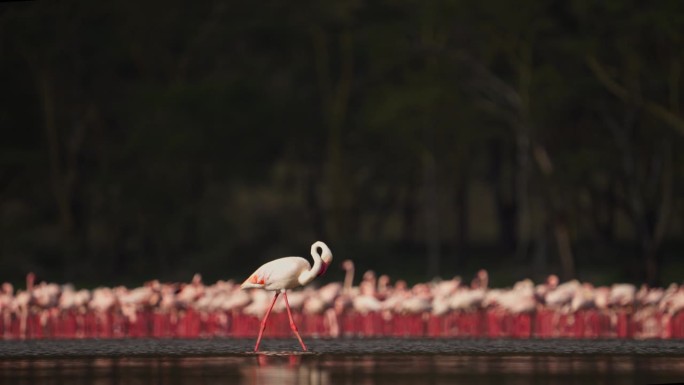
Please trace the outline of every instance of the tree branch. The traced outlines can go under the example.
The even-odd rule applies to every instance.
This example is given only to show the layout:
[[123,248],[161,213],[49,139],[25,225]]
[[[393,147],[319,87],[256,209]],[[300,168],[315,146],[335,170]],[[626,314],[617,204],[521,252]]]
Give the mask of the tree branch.
[[588,55],[586,59],[587,64],[597,79],[609,92],[623,101],[633,103],[649,112],[655,117],[662,121],[677,131],[680,135],[684,135],[684,121],[681,117],[659,104],[645,99],[638,95],[632,93],[622,85],[618,83],[598,61],[595,57]]

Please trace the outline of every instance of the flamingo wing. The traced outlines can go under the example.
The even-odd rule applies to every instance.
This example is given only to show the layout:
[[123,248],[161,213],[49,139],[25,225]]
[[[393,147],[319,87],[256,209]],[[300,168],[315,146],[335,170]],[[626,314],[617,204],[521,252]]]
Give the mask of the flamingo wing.
[[250,275],[241,286],[241,288],[262,288],[268,290],[281,290],[290,289],[299,286],[298,277],[303,272],[311,269],[310,263],[302,257],[286,257],[271,261],[263,265]]

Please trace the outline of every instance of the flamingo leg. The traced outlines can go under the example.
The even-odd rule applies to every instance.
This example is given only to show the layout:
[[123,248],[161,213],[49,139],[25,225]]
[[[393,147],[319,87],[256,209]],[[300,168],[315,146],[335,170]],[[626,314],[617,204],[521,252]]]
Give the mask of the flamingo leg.
[[298,339],[300,344],[305,352],[307,349],[299,333],[296,325],[294,322],[289,305],[286,292],[283,292],[284,299],[285,301],[286,307],[290,322],[290,325],[292,330],[295,334]]
[[267,320],[276,301],[280,293],[281,292],[277,291],[276,290],[274,298],[263,319],[262,320],[259,333],[258,336],[254,350],[255,352],[258,351],[259,346],[262,338],[263,333],[265,329]]

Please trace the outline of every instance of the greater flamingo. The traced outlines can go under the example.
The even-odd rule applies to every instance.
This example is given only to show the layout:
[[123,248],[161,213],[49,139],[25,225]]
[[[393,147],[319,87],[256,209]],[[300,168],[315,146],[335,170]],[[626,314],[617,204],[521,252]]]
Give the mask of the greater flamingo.
[[270,313],[278,297],[282,292],[290,322],[290,327],[295,334],[303,350],[308,351],[298,331],[293,319],[287,297],[286,290],[306,285],[319,276],[324,274],[332,261],[332,252],[325,243],[318,241],[311,245],[311,252],[314,262],[313,267],[306,259],[299,257],[287,257],[274,260],[261,266],[241,285],[241,289],[255,288],[264,289],[268,291],[275,291],[275,296],[262,321],[254,350],[257,351]]

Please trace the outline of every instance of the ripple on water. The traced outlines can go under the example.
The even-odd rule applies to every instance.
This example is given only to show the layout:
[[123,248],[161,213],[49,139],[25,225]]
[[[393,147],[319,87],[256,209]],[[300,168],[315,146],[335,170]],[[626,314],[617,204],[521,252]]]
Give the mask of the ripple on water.
[[[262,352],[271,355],[296,354],[300,355],[315,354],[419,354],[462,355],[620,355],[669,355],[684,356],[684,340],[570,340],[556,339],[552,340],[474,339],[416,339],[380,338],[378,339],[319,339],[307,341],[310,349],[309,353],[301,351],[295,339],[267,339],[262,342]],[[96,357],[161,356],[205,356],[228,355],[253,355],[253,339],[197,339],[191,340],[169,339],[124,339],[120,340],[54,340],[0,341],[0,358]]]
[[442,384],[515,384],[538,383],[561,384],[612,383],[667,383],[684,381],[684,341],[552,340],[502,340],[381,339],[307,340],[311,351],[302,353],[296,339],[270,339],[262,341],[263,352],[252,353],[254,340],[248,339],[174,340],[116,340],[0,341],[0,384],[58,383],[67,385],[84,383],[141,385],[149,383],[191,385],[211,383],[247,385],[258,384],[303,384],[325,385],[362,383],[367,385]]

